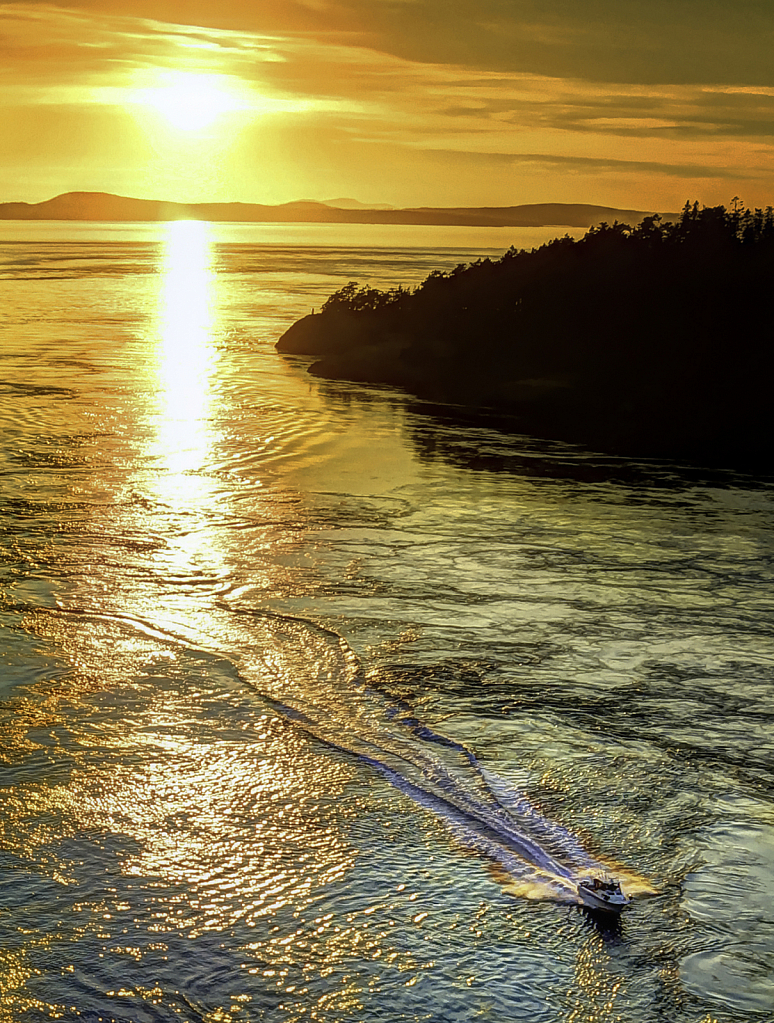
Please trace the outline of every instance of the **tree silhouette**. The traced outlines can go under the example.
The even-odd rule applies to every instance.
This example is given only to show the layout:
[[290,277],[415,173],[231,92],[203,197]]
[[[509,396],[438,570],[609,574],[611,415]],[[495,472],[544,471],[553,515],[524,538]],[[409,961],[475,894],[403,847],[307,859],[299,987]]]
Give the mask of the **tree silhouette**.
[[651,215],[634,228],[623,223],[599,224],[578,240],[563,236],[533,250],[508,249],[499,260],[484,259],[446,271],[433,271],[418,288],[381,291],[350,282],[327,300],[320,313],[298,322],[278,341],[278,350],[322,356],[311,371],[318,375],[400,385],[425,398],[507,410],[524,431],[584,443],[608,450],[760,465],[774,462],[768,435],[769,382],[774,366],[774,341],[769,296],[774,268],[774,210],[745,209],[735,196],[730,209],[686,203],[676,223]]

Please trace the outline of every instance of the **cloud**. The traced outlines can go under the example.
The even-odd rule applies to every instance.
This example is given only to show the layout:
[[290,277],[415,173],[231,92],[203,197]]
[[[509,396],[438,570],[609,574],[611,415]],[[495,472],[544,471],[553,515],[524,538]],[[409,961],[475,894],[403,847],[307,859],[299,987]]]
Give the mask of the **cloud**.
[[[774,29],[770,0],[583,0],[411,0],[260,0],[132,0],[131,16],[180,26],[197,25],[205,29],[295,37],[364,46],[385,55],[431,65],[460,65],[479,70],[545,75],[605,82],[750,85],[772,85],[772,49]],[[95,19],[128,14],[125,0],[75,0],[68,6]],[[34,5],[10,3],[6,8]]]
[[280,59],[272,48],[272,38],[249,33],[243,34],[113,14],[89,15],[76,9],[64,9],[48,4],[0,3],[0,57],[3,77],[7,85],[22,83],[56,88],[101,77],[107,82],[138,66],[172,66],[182,61],[192,70],[226,62],[232,57],[248,55],[253,63]]
[[611,82],[696,84],[706,82],[733,84],[771,84],[774,25],[769,0],[586,0],[582,4],[574,0],[423,0],[410,4],[397,4],[384,0],[375,7],[390,10],[393,16],[382,21],[382,47],[392,53],[424,62],[462,64],[477,68]]
[[[519,173],[542,174],[599,174],[618,175],[623,173],[649,175],[679,179],[716,179],[721,181],[739,178],[737,167],[708,167],[702,163],[669,164],[653,160],[618,160],[608,157],[566,156],[537,152],[514,153],[467,152],[461,157],[465,161],[480,165],[497,164]],[[444,151],[429,151],[441,156]],[[755,176],[751,170],[749,177]]]
[[364,147],[357,163],[361,170],[391,149],[401,167],[416,154],[446,154],[449,174],[464,159],[489,159],[492,172],[502,157],[522,173],[594,173],[686,178],[769,177],[774,160],[774,77],[769,56],[773,33],[769,1],[607,0],[416,0],[249,0],[135,0],[128,14],[124,0],[73,0],[68,6],[25,1],[0,3],[0,86],[5,107],[67,105],[70,124],[80,107],[122,106],[122,91],[138,87],[138,77],[174,70],[230,77],[246,98],[236,129],[267,134],[269,121],[316,143],[331,163],[351,161],[354,146]]

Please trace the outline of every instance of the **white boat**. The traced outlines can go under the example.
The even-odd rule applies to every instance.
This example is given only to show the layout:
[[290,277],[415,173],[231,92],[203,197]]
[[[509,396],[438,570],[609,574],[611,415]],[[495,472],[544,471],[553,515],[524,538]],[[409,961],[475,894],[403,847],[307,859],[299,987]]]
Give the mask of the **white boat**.
[[602,879],[595,877],[582,879],[577,886],[578,894],[585,905],[591,908],[608,912],[619,912],[632,901],[623,893],[620,883],[612,879]]

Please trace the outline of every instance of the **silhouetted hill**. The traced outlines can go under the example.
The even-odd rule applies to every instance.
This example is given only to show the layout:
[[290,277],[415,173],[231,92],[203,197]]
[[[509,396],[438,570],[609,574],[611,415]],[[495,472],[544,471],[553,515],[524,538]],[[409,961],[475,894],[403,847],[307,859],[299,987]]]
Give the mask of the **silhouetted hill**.
[[197,219],[216,222],[295,223],[350,223],[456,226],[526,227],[547,226],[586,228],[603,221],[623,218],[632,223],[638,223],[649,213],[583,204],[533,204],[505,207],[457,208],[419,208],[397,209],[386,207],[367,208],[359,204],[345,208],[314,201],[297,201],[276,205],[267,205],[235,202],[184,204],[153,200],[137,199],[100,192],[70,192],[36,204],[14,202],[0,204],[0,219],[26,220],[161,221],[180,219]]
[[160,220],[165,218],[165,212],[176,210],[176,204],[167,204],[155,201],[134,199],[101,192],[70,192],[36,204],[20,203],[10,203],[0,204],[0,219],[47,220],[101,220],[132,221]]
[[677,224],[649,216],[635,229],[619,223],[592,228],[581,240],[563,237],[530,251],[510,249],[499,261],[486,260],[431,274],[419,288],[383,292],[351,283],[329,298],[321,312],[298,320],[277,343],[279,352],[316,356],[311,372],[319,376],[398,385],[427,400],[506,411],[522,433],[573,442],[616,454],[665,457],[774,472],[770,393],[774,356],[770,290],[774,269],[774,210],[704,209],[687,204]]
[[381,210],[396,209],[392,204],[372,204],[364,203],[358,200],[344,197],[335,199],[325,200],[324,204],[328,206],[344,209],[372,209]]

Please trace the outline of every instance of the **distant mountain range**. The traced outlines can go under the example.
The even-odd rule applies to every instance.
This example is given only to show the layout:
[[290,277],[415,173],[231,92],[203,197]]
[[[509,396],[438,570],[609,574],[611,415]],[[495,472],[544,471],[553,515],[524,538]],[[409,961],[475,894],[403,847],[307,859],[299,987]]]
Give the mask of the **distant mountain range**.
[[[324,205],[345,209],[363,209],[386,210],[395,209],[395,207],[389,204],[372,204],[364,203],[356,199],[348,198],[339,198],[322,201]],[[310,201],[315,202],[315,200]]]
[[[0,204],[0,220],[51,220],[149,222],[189,219],[218,222],[279,223],[347,223],[496,227],[540,227],[547,226],[587,228],[604,221],[611,223],[616,220],[634,225],[655,211],[640,211],[585,204],[546,203],[499,207],[425,207],[400,209],[382,205],[366,206],[353,199],[337,199],[326,202],[298,201],[275,205],[267,205],[235,202],[187,204],[125,197],[103,192],[69,192],[39,203],[12,202]],[[661,213],[664,219],[677,220],[677,214]]]

